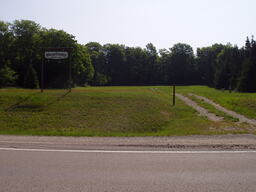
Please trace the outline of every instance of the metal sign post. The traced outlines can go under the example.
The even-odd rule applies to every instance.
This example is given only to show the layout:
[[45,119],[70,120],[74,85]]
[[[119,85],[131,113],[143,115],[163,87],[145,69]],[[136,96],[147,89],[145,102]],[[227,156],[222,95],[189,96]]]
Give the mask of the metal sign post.
[[42,52],[42,59],[41,72],[41,92],[43,92],[44,88],[44,63],[45,61],[44,52]]
[[71,92],[72,82],[71,84],[72,79],[71,74],[71,52],[73,48],[43,48],[42,53],[42,59],[41,76],[41,92],[43,92],[44,88],[44,71],[45,59],[58,60],[68,59],[69,64],[69,92]]
[[173,106],[175,106],[175,84],[173,84]]
[[71,82],[71,77],[72,79],[71,74],[71,60],[70,62],[71,58],[69,55],[69,92],[71,92],[72,83]]

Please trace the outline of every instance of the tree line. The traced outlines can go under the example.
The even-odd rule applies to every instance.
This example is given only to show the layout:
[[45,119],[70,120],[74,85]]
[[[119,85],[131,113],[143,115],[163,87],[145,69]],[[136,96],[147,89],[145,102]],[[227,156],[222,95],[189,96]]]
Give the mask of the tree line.
[[[108,44],[102,45],[96,42],[90,42],[84,45],[78,43],[73,35],[61,30],[43,28],[38,24],[33,21],[27,20],[16,20],[12,23],[8,23],[0,20],[0,87],[6,87],[11,86],[29,88],[39,88],[41,78],[42,48],[53,47],[73,47],[71,61],[72,70],[72,82],[73,86],[81,86],[92,85],[96,86],[111,85],[170,85],[175,83],[177,85],[205,85],[221,89],[232,90],[244,92],[256,92],[256,43],[252,36],[251,40],[247,37],[244,47],[239,48],[230,44],[225,45],[221,44],[215,44],[208,47],[198,48],[195,54],[190,45],[182,43],[177,43],[170,48],[157,50],[155,46],[151,43],[147,44],[145,48],[137,47],[130,47],[118,44]],[[47,60],[45,66],[45,84],[47,88],[63,88],[67,86],[68,78],[68,69],[67,60]]]

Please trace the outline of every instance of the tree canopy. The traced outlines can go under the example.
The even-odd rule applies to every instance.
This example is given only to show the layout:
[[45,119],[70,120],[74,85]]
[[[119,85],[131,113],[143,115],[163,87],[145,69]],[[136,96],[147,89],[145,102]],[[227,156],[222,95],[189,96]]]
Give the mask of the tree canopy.
[[[195,54],[190,45],[183,43],[178,43],[169,48],[157,50],[153,43],[148,43],[145,48],[137,47],[130,47],[119,44],[108,44],[102,45],[97,42],[90,42],[84,45],[78,43],[73,35],[61,30],[44,28],[33,21],[27,20],[17,20],[12,23],[0,21],[0,87],[11,86],[30,88],[36,88],[40,85],[41,77],[42,49],[49,47],[68,47],[72,48],[72,56],[70,60],[71,64],[72,82],[73,86],[98,85],[96,86],[109,85],[170,85],[174,83],[180,85],[188,85],[197,84],[206,85],[220,89],[226,89],[247,92],[256,92],[256,43],[252,36],[251,39],[247,37],[244,47],[239,48],[230,44],[225,45],[221,44],[215,44],[211,46],[198,48]],[[68,83],[67,73],[68,69],[68,60],[46,60],[45,86],[49,88],[64,88]]]

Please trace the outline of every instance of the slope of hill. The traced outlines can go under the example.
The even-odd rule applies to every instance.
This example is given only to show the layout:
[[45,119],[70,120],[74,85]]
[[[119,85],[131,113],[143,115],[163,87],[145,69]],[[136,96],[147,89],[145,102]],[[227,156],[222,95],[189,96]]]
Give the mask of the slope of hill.
[[70,93],[63,90],[46,90],[43,94],[37,90],[13,89],[0,89],[0,134],[37,135],[57,135],[80,136],[148,136],[206,134],[245,133],[249,131],[240,126],[237,127],[234,122],[213,122],[203,117],[198,116],[197,112],[178,99],[175,107],[172,106],[171,87],[157,86],[159,87],[98,87],[76,88]]

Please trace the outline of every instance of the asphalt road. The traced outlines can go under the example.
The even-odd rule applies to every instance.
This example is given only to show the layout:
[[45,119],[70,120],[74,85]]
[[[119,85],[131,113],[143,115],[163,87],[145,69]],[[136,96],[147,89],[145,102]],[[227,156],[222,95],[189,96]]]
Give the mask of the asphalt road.
[[82,151],[78,152],[72,151],[26,151],[6,150],[0,149],[0,192],[7,192],[63,192],[70,191],[75,192],[82,191],[91,192],[98,191],[110,192],[114,191],[123,192],[139,191],[144,192],[180,191],[189,192],[193,191],[198,192],[203,191],[247,192],[255,192],[256,186],[256,153],[252,151],[244,153],[220,152],[209,153],[207,152],[166,153],[134,152],[121,152]]
[[38,137],[16,136],[0,136],[0,192],[65,192],[69,191],[76,192],[80,191],[91,192],[110,192],[114,191],[123,192],[145,192],[180,191],[189,192],[193,191],[198,192],[215,192],[256,192],[256,136],[252,135],[203,136],[175,137],[134,137],[130,138],[88,137]]

